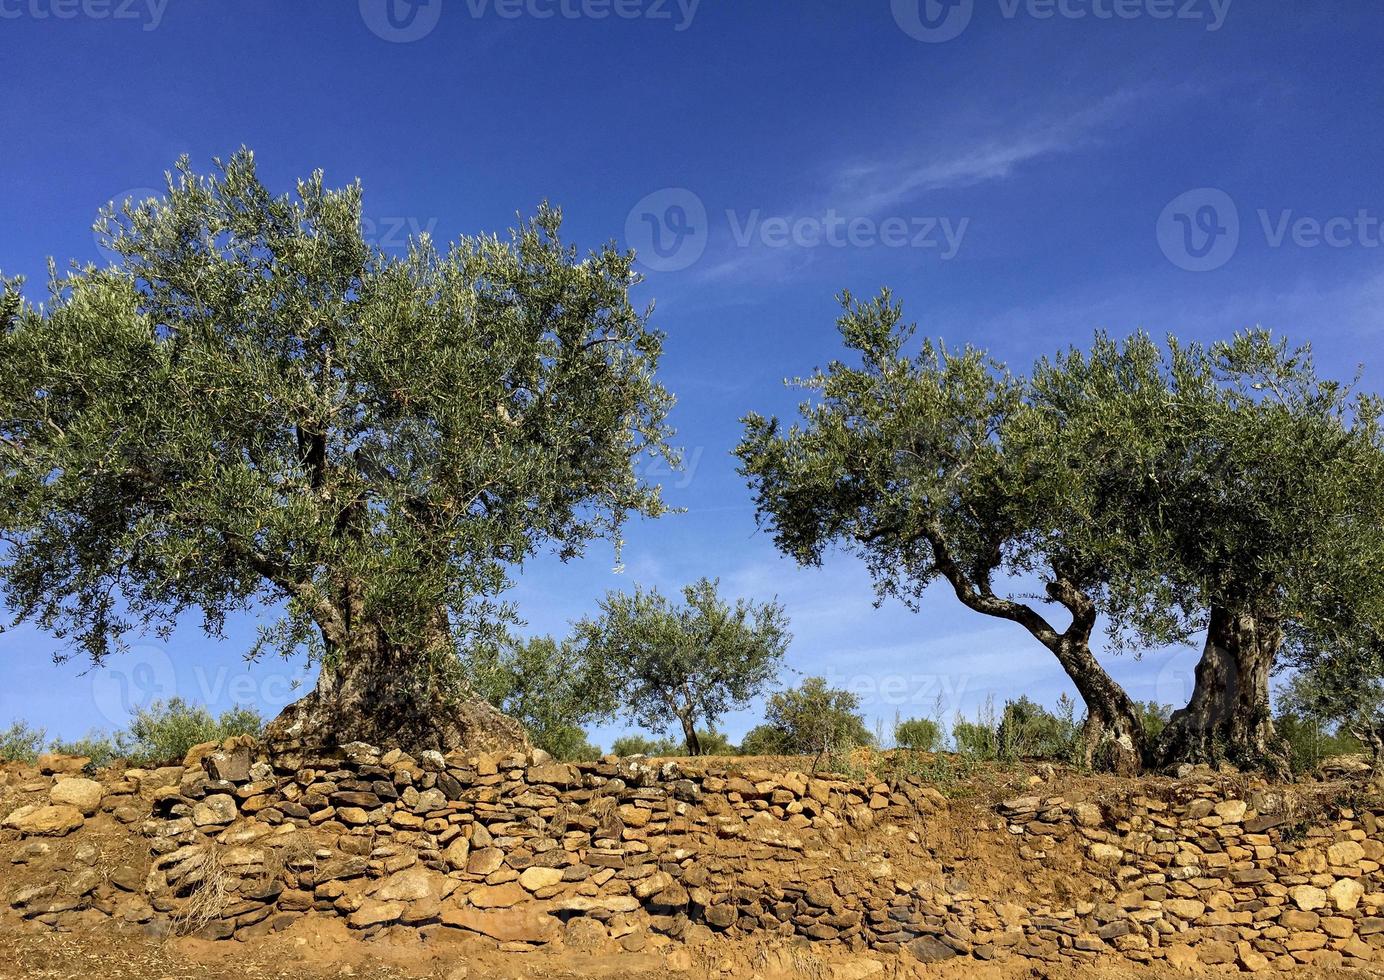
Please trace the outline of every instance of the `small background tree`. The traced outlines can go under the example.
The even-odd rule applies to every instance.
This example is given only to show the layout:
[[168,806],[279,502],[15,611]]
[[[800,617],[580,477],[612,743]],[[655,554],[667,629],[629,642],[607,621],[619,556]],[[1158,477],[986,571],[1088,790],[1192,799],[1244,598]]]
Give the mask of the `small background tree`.
[[934,752],[940,748],[943,738],[940,725],[932,719],[920,718],[902,721],[896,724],[894,731],[894,741],[899,748],[917,752]]
[[799,687],[773,694],[768,701],[766,715],[767,726],[776,734],[773,740],[780,754],[806,755],[814,757],[814,768],[824,758],[833,759],[859,747],[873,745],[875,741],[859,711],[860,701],[858,695],[842,689],[830,688],[823,677],[808,677]]
[[783,607],[776,602],[758,604],[741,599],[730,605],[719,597],[717,581],[703,579],[683,590],[683,603],[674,604],[656,590],[637,590],[631,595],[611,592],[602,602],[600,616],[577,623],[573,641],[605,673],[632,722],[659,735],[676,725],[682,732],[687,753],[698,756],[706,751],[697,726],[713,730],[723,714],[745,707],[775,681],[790,639]]

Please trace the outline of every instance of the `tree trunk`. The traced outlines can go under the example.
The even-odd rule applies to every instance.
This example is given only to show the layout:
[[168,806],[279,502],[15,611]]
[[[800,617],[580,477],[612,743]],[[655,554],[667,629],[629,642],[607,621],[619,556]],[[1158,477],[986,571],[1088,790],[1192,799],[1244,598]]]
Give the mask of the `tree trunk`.
[[530,745],[523,727],[469,690],[444,690],[426,673],[427,655],[393,648],[377,640],[377,634],[357,628],[349,646],[328,663],[323,663],[314,691],[286,707],[266,728],[264,740],[274,756],[307,756],[357,741],[388,749],[397,748],[416,756],[424,750],[478,752],[527,751]]
[[1142,718],[1135,704],[1123,689],[1105,670],[1089,648],[1089,634],[1085,637],[1064,636],[1053,651],[1087,706],[1087,718],[1083,735],[1083,763],[1091,768],[1123,775],[1136,775],[1144,768],[1148,750]]
[[683,729],[686,748],[690,756],[699,756],[703,753],[699,737],[695,729],[695,716],[680,716],[680,721]]
[[1275,735],[1269,701],[1269,678],[1282,636],[1276,624],[1248,613],[1217,606],[1211,610],[1203,655],[1196,669],[1193,693],[1187,706],[1175,712],[1160,737],[1155,755],[1163,768],[1187,763],[1215,765],[1225,761],[1247,769],[1262,769],[1278,777],[1287,772],[1287,757],[1280,739]]

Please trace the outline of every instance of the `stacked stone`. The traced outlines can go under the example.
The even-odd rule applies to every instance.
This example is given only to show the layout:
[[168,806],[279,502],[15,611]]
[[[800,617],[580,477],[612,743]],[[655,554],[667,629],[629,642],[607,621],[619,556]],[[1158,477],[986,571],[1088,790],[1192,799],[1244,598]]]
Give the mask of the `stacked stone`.
[[9,862],[17,868],[39,868],[49,880],[20,888],[8,896],[10,906],[24,919],[52,929],[67,930],[99,924],[112,918],[128,923],[148,922],[154,913],[141,896],[143,877],[127,868],[102,866],[102,855],[94,845],[84,842],[67,852],[57,850],[50,839],[67,837],[83,828],[88,820],[103,812],[124,824],[140,820],[137,782],[128,779],[105,784],[84,775],[88,758],[44,754],[38,758],[37,772],[29,771],[15,789],[23,796],[37,799],[13,810],[3,820],[3,829],[17,831],[24,842],[10,854]]
[[1174,784],[1163,800],[1135,793],[1104,800],[1101,805],[1032,796],[1008,801],[998,808],[1024,859],[1056,869],[1073,867],[1073,854],[1080,855],[1097,899],[1068,910],[1043,910],[1028,923],[1018,952],[1043,958],[1113,950],[1141,963],[1161,960],[1179,968],[1234,963],[1247,972],[1302,965],[1355,966],[1384,958],[1384,881],[1379,873],[1384,854],[1379,811],[1334,807],[1292,818],[1282,797],[1262,791],[1239,800],[1228,784]]
[[464,757],[425,753],[419,759],[361,744],[346,746],[338,758],[306,761],[296,771],[277,771],[253,758],[248,741],[206,748],[175,784],[155,792],[147,833],[153,856],[148,885],[158,910],[186,921],[208,916],[206,894],[212,881],[222,909],[198,927],[206,937],[246,937],[281,928],[308,911],[336,913],[367,934],[396,925],[457,927],[515,946],[548,942],[576,928],[586,940],[615,938],[636,949],[650,932],[673,938],[769,930],[862,947],[875,944],[877,931],[864,920],[867,903],[896,896],[869,877],[858,890],[848,878],[812,883],[795,880],[797,863],[830,861],[842,840],[885,821],[904,824],[946,805],[943,796],[916,780],[864,785],[791,773],[693,773],[632,760],[573,765],[523,755]]

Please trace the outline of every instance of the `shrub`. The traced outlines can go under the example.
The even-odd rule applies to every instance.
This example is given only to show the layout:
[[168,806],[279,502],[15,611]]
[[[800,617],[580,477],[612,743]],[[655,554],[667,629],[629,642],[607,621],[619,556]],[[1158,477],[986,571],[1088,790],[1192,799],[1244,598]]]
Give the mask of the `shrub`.
[[1079,756],[1080,742],[1078,727],[1074,719],[1074,703],[1064,694],[1059,701],[1058,713],[1054,714],[1025,696],[1006,703],[997,734],[999,758],[1010,761],[1026,758],[1038,758],[1068,762],[1074,761]]
[[35,729],[22,722],[16,722],[7,729],[0,731],[0,762],[18,762],[31,763],[35,761],[44,744],[46,733],[41,729]]
[[1304,717],[1292,712],[1286,712],[1275,719],[1275,731],[1288,745],[1289,763],[1293,773],[1300,775],[1313,772],[1324,760],[1334,756],[1358,753],[1364,749],[1359,740],[1339,726],[1333,731],[1317,719]]
[[1173,706],[1160,704],[1154,701],[1140,703],[1136,705],[1142,717],[1146,738],[1151,742],[1160,735],[1170,719],[1173,711]]
[[585,731],[576,726],[557,726],[546,730],[540,735],[534,734],[534,744],[559,760],[569,762],[588,762],[598,760],[602,754],[600,747],[591,744],[588,740]]
[[642,755],[642,756],[657,757],[677,754],[686,750],[681,742],[665,738],[653,739],[641,734],[634,734],[618,737],[612,744],[612,754],[624,757]]
[[859,696],[845,690],[829,688],[823,677],[806,678],[801,687],[774,694],[768,702],[767,723],[779,733],[780,751],[786,754],[809,755],[819,758],[848,752],[853,748],[874,744],[874,738],[865,726],[863,718],[858,712]]
[[740,747],[740,754],[747,756],[770,756],[784,754],[783,746],[784,742],[783,733],[774,726],[765,724],[757,726],[745,734]]
[[998,746],[995,729],[981,722],[973,722],[959,718],[954,722],[953,735],[957,752],[968,758],[978,760],[994,760],[998,755]]
[[57,739],[50,744],[49,751],[61,754],[75,756],[84,756],[90,759],[89,768],[98,770],[106,768],[115,762],[127,758],[129,751],[128,740],[119,734],[112,736],[102,732],[92,732],[79,739],[70,741]]
[[180,697],[165,701],[157,701],[136,710],[129,729],[129,762],[140,764],[177,763],[195,745],[239,735],[258,735],[264,723],[258,713],[248,708],[232,708],[215,719],[206,708],[189,704]]
[[920,718],[903,721],[895,725],[894,739],[897,746],[903,749],[919,752],[934,752],[940,747],[942,736],[939,724],[931,719]]

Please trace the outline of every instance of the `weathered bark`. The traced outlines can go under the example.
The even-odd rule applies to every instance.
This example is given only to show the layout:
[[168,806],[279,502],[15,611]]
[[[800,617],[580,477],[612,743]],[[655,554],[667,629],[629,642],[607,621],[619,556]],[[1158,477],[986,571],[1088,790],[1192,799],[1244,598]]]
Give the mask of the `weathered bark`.
[[685,745],[689,756],[702,756],[702,748],[699,737],[695,729],[695,718],[691,716],[681,716],[680,721],[683,729]]
[[1269,699],[1269,678],[1282,636],[1277,624],[1249,613],[1218,606],[1211,609],[1203,654],[1196,669],[1193,693],[1187,706],[1175,712],[1158,740],[1155,755],[1162,768],[1188,763],[1216,765],[1226,761],[1242,768],[1263,769],[1273,775],[1283,776],[1287,770],[1286,751],[1274,731]]
[[419,671],[426,658],[417,652],[387,647],[371,640],[367,633],[322,667],[316,687],[307,696],[285,707],[266,729],[264,740],[273,755],[309,755],[358,741],[384,748],[398,748],[415,755],[425,750],[479,752],[526,751],[530,745],[523,726],[468,690],[444,690]]
[[1090,768],[1125,775],[1135,775],[1143,769],[1148,753],[1146,735],[1141,715],[1133,701],[1123,689],[1102,667],[1089,648],[1089,629],[1084,635],[1066,636],[1054,646],[1053,652],[1087,706],[1087,716],[1083,738],[1083,763]]

